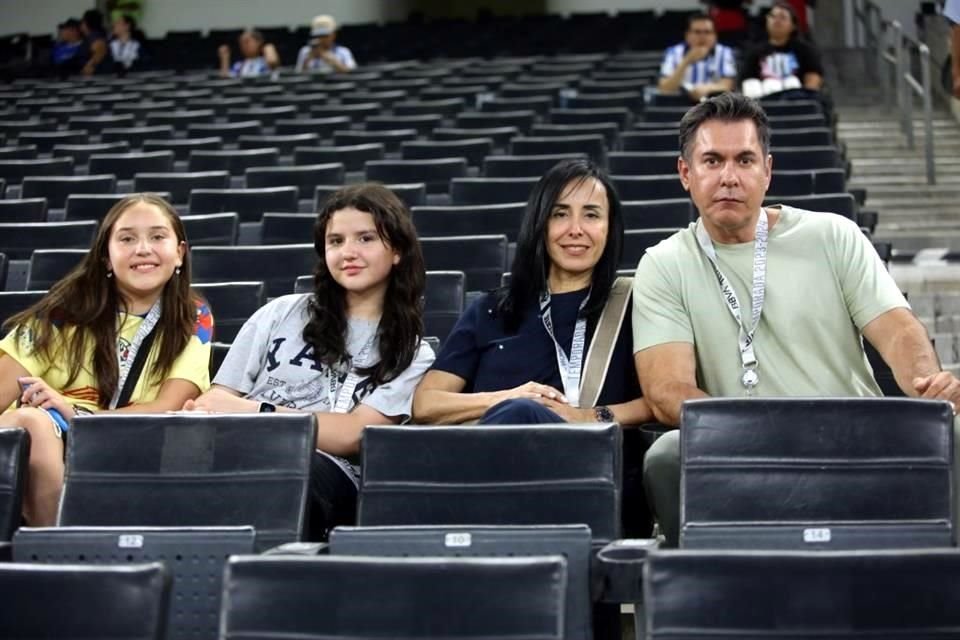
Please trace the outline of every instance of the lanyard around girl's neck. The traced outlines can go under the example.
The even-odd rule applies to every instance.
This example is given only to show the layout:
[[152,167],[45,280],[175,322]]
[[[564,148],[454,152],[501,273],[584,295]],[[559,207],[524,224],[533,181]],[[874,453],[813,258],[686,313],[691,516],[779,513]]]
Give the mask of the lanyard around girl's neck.
[[767,260],[768,220],[766,211],[761,207],[755,230],[751,299],[751,324],[749,328],[743,322],[740,303],[734,290],[729,281],[720,269],[714,244],[701,220],[696,227],[696,235],[699,246],[710,262],[718,282],[721,294],[728,309],[739,326],[738,341],[743,371],[740,381],[748,396],[759,383],[758,364],[754,348],[754,336],[758,327],[765,295],[765,284]]
[[580,386],[582,365],[586,339],[586,318],[582,317],[582,313],[590,297],[590,291],[579,305],[571,346],[569,359],[564,350],[555,337],[551,311],[551,295],[549,291],[545,291],[540,297],[540,315],[545,331],[551,339],[555,348],[558,368],[562,381],[564,394],[569,404],[574,407],[579,407]]
[[[116,409],[119,399],[128,377],[133,363],[145,339],[154,329],[158,323],[162,312],[162,298],[158,298],[142,321],[131,341],[129,347],[122,349],[118,341],[117,349],[118,367],[118,380],[117,385],[109,405],[109,409]],[[125,315],[121,321],[121,330],[125,319]]]
[[379,327],[376,327],[355,358],[351,358],[348,362],[348,373],[342,385],[338,385],[339,379],[339,370],[331,367],[329,372],[328,387],[328,399],[331,413],[346,413],[350,411],[352,399],[357,386],[364,377],[356,370],[361,367],[367,367],[373,364],[371,356]]

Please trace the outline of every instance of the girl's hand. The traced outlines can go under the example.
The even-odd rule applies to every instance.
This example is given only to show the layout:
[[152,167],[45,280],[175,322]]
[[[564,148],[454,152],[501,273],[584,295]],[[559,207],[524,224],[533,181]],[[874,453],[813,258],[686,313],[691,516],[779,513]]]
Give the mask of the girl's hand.
[[22,377],[18,379],[22,389],[20,400],[23,406],[27,406],[44,409],[55,409],[66,419],[74,418],[75,412],[72,406],[59,392],[55,390],[40,377]]
[[259,409],[260,403],[256,401],[245,399],[222,389],[214,388],[204,393],[194,400],[187,400],[182,409],[186,411],[199,411],[213,413],[256,413]]

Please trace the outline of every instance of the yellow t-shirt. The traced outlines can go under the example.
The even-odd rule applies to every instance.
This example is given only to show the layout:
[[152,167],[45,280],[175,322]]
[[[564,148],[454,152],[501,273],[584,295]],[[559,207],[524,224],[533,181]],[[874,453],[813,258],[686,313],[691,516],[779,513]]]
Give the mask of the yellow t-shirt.
[[[37,356],[32,349],[32,332],[27,328],[17,340],[18,331],[15,327],[0,342],[0,355],[8,354],[28,371],[31,376],[43,378],[45,382],[58,391],[71,403],[94,410],[100,407],[95,377],[91,369],[94,345],[91,339],[85,347],[85,361],[76,378],[67,389],[68,368],[58,363],[52,363]],[[196,385],[202,393],[210,387],[209,368],[213,322],[212,315],[207,305],[197,302],[197,320],[193,334],[182,352],[174,362],[166,379],[184,379]],[[130,399],[131,404],[149,402],[156,398],[165,379],[159,381],[151,373],[159,348],[159,342],[155,340]],[[142,316],[126,315],[118,336],[118,352],[125,356],[131,341],[143,321]],[[64,335],[69,335],[73,327],[63,329]]]

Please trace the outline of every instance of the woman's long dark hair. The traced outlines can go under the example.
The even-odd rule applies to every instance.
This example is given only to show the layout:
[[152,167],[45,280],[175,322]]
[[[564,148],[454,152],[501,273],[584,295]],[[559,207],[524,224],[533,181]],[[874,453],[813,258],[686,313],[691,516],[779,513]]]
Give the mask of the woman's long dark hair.
[[[82,369],[90,365],[85,359],[85,348],[91,340],[94,344],[92,368],[96,381],[100,408],[107,408],[117,388],[119,377],[117,356],[118,310],[127,311],[126,302],[119,293],[114,279],[109,277],[109,243],[115,222],[131,207],[139,203],[155,206],[169,221],[179,243],[186,243],[186,234],[182,223],[172,206],[160,197],[150,194],[136,194],[123,199],[112,207],[102,221],[92,247],[78,266],[50,288],[45,296],[31,307],[4,322],[4,329],[16,328],[18,341],[25,331],[32,330],[32,348],[44,360],[56,366],[60,363],[68,369],[67,387],[74,382]],[[161,292],[162,314],[156,327],[154,344],[158,345],[157,358],[149,373],[156,382],[164,379],[194,333],[197,320],[197,298],[191,290],[190,253],[185,250],[179,273],[172,276]],[[75,329],[68,334],[59,332],[69,327]]]
[[589,319],[598,317],[604,306],[615,278],[622,251],[624,227],[620,201],[609,175],[591,160],[583,159],[563,160],[549,170],[536,184],[528,200],[519,232],[509,285],[498,292],[498,308],[507,331],[517,331],[530,307],[546,289],[551,260],[546,248],[547,225],[556,202],[568,191],[592,177],[604,186],[608,200],[609,222],[606,244],[599,260],[593,269],[591,297],[581,314]]
[[425,286],[425,270],[423,256],[409,209],[393,192],[380,184],[367,183],[345,187],[328,197],[318,215],[314,228],[314,244],[319,258],[314,274],[314,293],[309,304],[310,318],[303,332],[304,341],[314,348],[315,357],[331,368],[350,356],[346,349],[347,311],[345,289],[330,275],[325,258],[325,235],[329,221],[336,212],[351,208],[371,214],[378,233],[383,242],[401,257],[391,270],[383,302],[383,310],[378,329],[380,362],[359,372],[371,377],[376,386],[395,378],[412,364],[424,332],[423,315],[423,298]]

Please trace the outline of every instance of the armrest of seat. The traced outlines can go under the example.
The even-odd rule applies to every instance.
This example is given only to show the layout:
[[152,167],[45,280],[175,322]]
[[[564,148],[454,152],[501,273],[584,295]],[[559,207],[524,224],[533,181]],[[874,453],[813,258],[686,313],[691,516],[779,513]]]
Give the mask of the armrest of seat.
[[285,555],[306,556],[329,555],[329,547],[328,543],[318,542],[290,542],[273,547],[264,551],[261,555]]
[[621,539],[609,543],[597,553],[594,565],[595,575],[594,585],[598,585],[599,592],[595,592],[594,601],[610,603],[638,603],[643,601],[643,570],[648,552],[658,547],[659,541],[655,539]]

